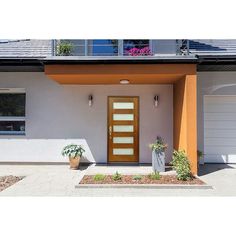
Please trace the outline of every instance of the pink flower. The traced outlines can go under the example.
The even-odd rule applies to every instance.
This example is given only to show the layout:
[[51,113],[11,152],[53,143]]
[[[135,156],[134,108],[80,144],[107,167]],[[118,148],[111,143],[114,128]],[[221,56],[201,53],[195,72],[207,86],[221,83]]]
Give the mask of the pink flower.
[[151,52],[150,48],[149,47],[145,47],[140,49],[136,48],[133,48],[129,50],[126,50],[126,54],[128,54],[130,56],[145,56],[152,55]]

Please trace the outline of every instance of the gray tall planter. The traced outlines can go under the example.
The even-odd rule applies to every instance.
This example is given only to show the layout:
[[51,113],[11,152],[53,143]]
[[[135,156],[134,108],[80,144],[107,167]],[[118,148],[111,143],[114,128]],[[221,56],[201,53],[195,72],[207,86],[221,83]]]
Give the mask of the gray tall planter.
[[165,172],[165,154],[164,152],[160,152],[153,150],[152,153],[152,167],[154,172]]

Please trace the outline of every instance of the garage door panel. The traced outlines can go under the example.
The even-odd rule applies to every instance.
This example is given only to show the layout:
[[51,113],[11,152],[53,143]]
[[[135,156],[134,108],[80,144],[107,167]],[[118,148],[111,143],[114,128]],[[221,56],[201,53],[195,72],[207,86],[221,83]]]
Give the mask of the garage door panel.
[[218,138],[236,138],[236,129],[229,129],[228,128],[227,133],[225,129],[205,129],[204,134],[205,138],[215,138],[213,137]]
[[204,99],[204,162],[215,163],[236,163],[236,96],[205,96]]
[[236,146],[227,146],[211,145],[205,145],[205,150],[204,154],[223,154],[221,153],[226,154],[235,154],[236,156]]
[[235,104],[236,106],[236,100],[235,98],[236,96],[232,95],[234,96],[224,95],[220,95],[216,96],[205,96],[206,99],[207,97],[207,104],[227,104],[225,103],[231,104]]
[[205,112],[204,115],[204,120],[207,121],[235,121],[236,123],[236,112],[230,112],[224,113],[214,112],[208,113],[210,112]]
[[228,147],[228,146],[230,147],[235,146],[236,148],[236,138],[224,138],[224,139],[223,141],[221,137],[217,138],[215,137],[213,138],[205,138],[204,142],[208,144],[206,145],[217,145],[221,146],[223,142],[224,147],[225,146]]
[[236,104],[206,104],[206,106],[204,106],[204,112],[236,112]]
[[221,153],[223,154],[209,154],[205,155],[205,159],[207,159],[207,162],[210,163],[235,163],[236,161],[236,154],[225,154]]
[[204,126],[207,130],[208,128],[215,129],[224,129],[226,130],[231,129],[235,129],[236,131],[236,122],[234,121],[209,121],[205,120],[205,124]]

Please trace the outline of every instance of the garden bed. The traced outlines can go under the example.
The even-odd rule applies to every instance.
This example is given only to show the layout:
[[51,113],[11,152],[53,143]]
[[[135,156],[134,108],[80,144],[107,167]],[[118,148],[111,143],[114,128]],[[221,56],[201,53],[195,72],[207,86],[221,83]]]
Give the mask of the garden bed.
[[146,185],[149,184],[153,184],[174,185],[202,185],[206,184],[203,181],[196,177],[194,177],[190,180],[184,181],[177,180],[176,176],[174,175],[162,175],[161,174],[160,179],[151,179],[150,176],[146,175],[141,175],[141,179],[134,179],[136,175],[122,175],[121,179],[119,180],[113,180],[113,176],[111,175],[105,175],[103,180],[95,180],[95,175],[85,175],[81,181],[80,183],[81,185],[86,184],[84,185],[93,184],[123,184],[121,185],[128,184],[126,185],[135,184],[133,185],[142,184]]
[[16,183],[21,180],[23,179],[23,177],[15,176],[9,175],[11,176],[0,176],[0,192]]

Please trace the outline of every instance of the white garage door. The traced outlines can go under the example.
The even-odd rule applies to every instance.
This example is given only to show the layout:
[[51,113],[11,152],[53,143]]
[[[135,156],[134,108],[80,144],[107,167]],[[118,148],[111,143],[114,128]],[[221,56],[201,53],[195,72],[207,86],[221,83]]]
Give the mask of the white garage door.
[[204,146],[205,162],[220,163],[236,163],[236,96],[205,96],[204,99]]

